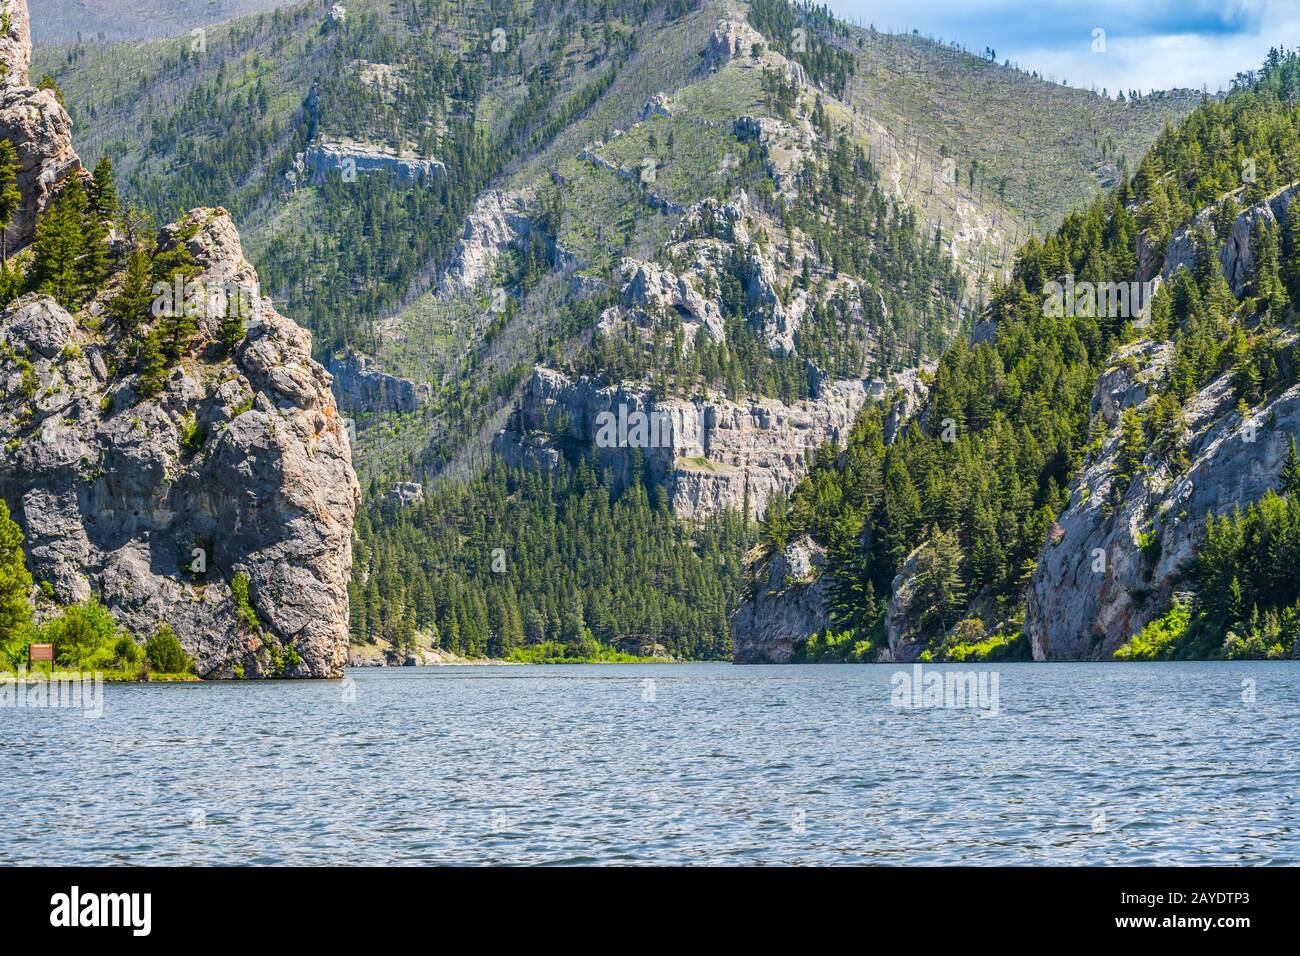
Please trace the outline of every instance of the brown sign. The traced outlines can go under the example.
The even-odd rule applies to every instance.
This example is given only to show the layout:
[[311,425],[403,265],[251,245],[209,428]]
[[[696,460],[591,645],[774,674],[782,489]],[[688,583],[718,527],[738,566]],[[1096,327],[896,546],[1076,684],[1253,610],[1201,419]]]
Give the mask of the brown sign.
[[30,655],[28,659],[32,662],[41,661],[54,661],[54,646],[51,644],[31,644],[29,650]]

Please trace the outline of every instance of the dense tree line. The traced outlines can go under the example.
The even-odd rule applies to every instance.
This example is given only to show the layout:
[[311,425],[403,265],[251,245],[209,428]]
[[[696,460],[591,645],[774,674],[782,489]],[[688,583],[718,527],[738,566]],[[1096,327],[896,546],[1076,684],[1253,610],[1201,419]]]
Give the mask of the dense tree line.
[[555,642],[571,657],[592,658],[604,647],[620,643],[635,650],[659,645],[672,655],[688,658],[721,658],[730,655],[729,614],[737,599],[743,554],[752,540],[749,524],[729,513],[695,526],[674,518],[658,491],[639,477],[615,495],[610,475],[597,473],[586,456],[544,472],[515,472],[499,464],[473,483],[434,485],[422,503],[407,508],[379,501],[359,518],[351,595],[353,640],[362,643],[382,638],[402,649],[411,646],[418,630],[433,635],[441,648],[462,655],[508,656],[514,650]]

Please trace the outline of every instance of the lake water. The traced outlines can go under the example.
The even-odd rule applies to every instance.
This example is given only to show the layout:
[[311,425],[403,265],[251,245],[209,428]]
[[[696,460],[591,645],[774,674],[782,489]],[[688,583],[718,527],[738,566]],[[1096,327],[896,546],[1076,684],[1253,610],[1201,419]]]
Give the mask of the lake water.
[[0,709],[0,802],[6,814],[5,862],[32,864],[176,863],[213,864],[591,863],[784,864],[1294,864],[1300,861],[1300,666],[1285,663],[997,665],[997,714],[965,708],[898,708],[891,699],[896,666],[741,667],[724,664],[516,667],[494,666],[355,670],[346,681],[107,686],[99,720],[71,711]]

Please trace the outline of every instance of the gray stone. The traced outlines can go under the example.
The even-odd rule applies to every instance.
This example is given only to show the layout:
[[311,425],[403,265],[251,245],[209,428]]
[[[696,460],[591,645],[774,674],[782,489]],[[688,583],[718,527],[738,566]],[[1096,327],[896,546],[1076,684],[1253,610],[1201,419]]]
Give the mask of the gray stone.
[[31,43],[26,0],[13,0],[9,4],[9,31],[0,37],[0,139],[9,139],[16,148],[19,165],[16,183],[21,196],[19,207],[4,234],[4,241],[10,254],[27,245],[34,235],[37,218],[48,205],[66,176],[80,172],[81,164],[72,142],[71,121],[66,111],[58,102],[53,90],[39,90],[29,85]]
[[825,602],[825,580],[821,574],[826,550],[806,535],[794,540],[768,561],[760,555],[751,555],[752,597],[741,604],[731,619],[734,659],[736,663],[788,663],[797,647],[811,636],[832,626]]
[[[1058,521],[1061,532],[1044,546],[1028,590],[1025,627],[1036,660],[1108,660],[1116,649],[1167,607],[1202,538],[1207,516],[1244,508],[1277,485],[1291,435],[1300,434],[1300,386],[1291,387],[1251,414],[1256,431],[1244,430],[1229,372],[1202,388],[1185,407],[1187,453],[1192,466],[1178,475],[1154,455],[1147,455],[1143,469],[1112,507],[1107,506],[1116,477],[1119,442],[1119,411],[1146,400],[1148,383],[1159,379],[1168,365],[1170,349],[1166,343],[1139,342],[1120,353],[1099,380],[1092,406],[1111,427],[1099,454],[1072,481],[1070,503]],[[1153,533],[1160,549],[1143,552],[1138,538]]]
[[371,358],[361,353],[349,352],[342,356],[331,356],[326,363],[333,380],[333,388],[341,406],[352,412],[390,412],[407,413],[416,411],[431,399],[433,392],[431,384],[416,382],[386,373],[378,369]]
[[[245,339],[229,357],[213,340],[221,316],[201,311],[196,349],[173,370],[161,394],[141,399],[132,376],[109,379],[99,339],[50,300],[28,296],[0,313],[0,339],[31,346],[31,360],[42,387],[31,401],[7,387],[0,402],[0,496],[9,502],[24,533],[29,567],[37,581],[48,581],[61,603],[97,597],[136,639],[144,639],[165,622],[173,627],[203,676],[270,676],[276,656],[300,659],[284,667],[285,676],[338,677],[347,658],[351,531],[360,496],[350,459],[349,438],[333,402],[327,372],[311,359],[310,336],[257,294],[257,281],[227,212],[198,209],[160,235],[163,248],[177,241],[183,226],[200,226],[186,242],[201,270],[192,281],[210,288],[233,281],[243,287],[253,305]],[[250,630],[238,615],[229,585],[237,573],[247,574],[259,628]],[[191,421],[203,441],[183,441]],[[207,570],[194,573],[197,549]],[[11,374],[8,362],[0,364],[0,380]]]
[[377,144],[346,141],[323,141],[309,147],[303,158],[311,183],[323,183],[331,172],[343,174],[353,170],[358,174],[378,172],[390,174],[397,183],[404,186],[428,185],[446,174],[445,164],[436,159],[419,157],[413,154],[400,153],[389,147]]

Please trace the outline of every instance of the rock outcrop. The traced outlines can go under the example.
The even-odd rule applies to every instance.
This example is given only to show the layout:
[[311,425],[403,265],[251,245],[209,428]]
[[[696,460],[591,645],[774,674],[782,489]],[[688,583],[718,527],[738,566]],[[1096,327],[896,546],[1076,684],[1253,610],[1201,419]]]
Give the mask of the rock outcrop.
[[879,656],[880,662],[909,663],[917,661],[934,635],[926,630],[918,619],[917,599],[920,595],[922,580],[922,559],[928,544],[923,544],[908,556],[891,583],[889,601],[886,609],[884,626],[886,643]]
[[17,186],[21,197],[19,206],[3,237],[10,255],[33,240],[37,220],[55,194],[57,185],[82,166],[73,145],[70,118],[52,90],[39,90],[29,84],[30,57],[32,48],[26,0],[10,0],[1,24],[8,27],[0,36],[0,138],[13,142],[18,158]]
[[521,250],[531,241],[544,242],[548,260],[552,267],[571,274],[581,267],[581,263],[536,226],[540,211],[536,196],[529,190],[509,192],[498,190],[489,190],[480,196],[466,219],[461,237],[440,282],[439,294],[445,297],[466,293],[479,289],[494,276],[499,258],[507,250]]
[[[656,263],[628,258],[621,262],[622,287],[619,301],[601,314],[600,329],[607,334],[623,327],[639,329],[649,345],[656,319],[675,314],[684,323],[684,348],[691,348],[697,328],[702,324],[716,342],[723,337],[724,321],[714,296],[705,292],[730,270],[734,257],[741,259],[745,318],[773,354],[794,354],[796,336],[811,308],[811,298],[805,289],[793,289],[785,296],[780,292],[785,266],[776,261],[775,245],[755,242],[751,237],[751,225],[768,234],[780,226],[750,204],[743,192],[735,203],[706,199],[685,210],[663,251],[663,260],[679,264],[674,270]],[[868,324],[861,302],[863,294],[879,302],[879,294],[849,276],[825,276],[825,297],[842,298],[852,321]],[[795,259],[821,264],[814,249],[801,241],[790,240]]]
[[388,412],[407,413],[416,411],[432,397],[432,385],[416,382],[388,374],[374,367],[373,360],[361,353],[349,352],[342,356],[331,356],[326,364],[333,378],[334,392],[343,408],[352,412]]
[[1172,356],[1169,344],[1141,341],[1118,352],[1098,382],[1091,407],[1110,427],[1101,449],[1072,482],[1070,502],[1049,542],[1044,546],[1028,591],[1025,627],[1036,660],[1108,660],[1116,649],[1166,608],[1203,535],[1207,516],[1246,507],[1277,484],[1291,436],[1300,433],[1300,386],[1292,386],[1242,421],[1229,372],[1202,388],[1185,407],[1187,470],[1175,473],[1160,455],[1147,454],[1140,472],[1126,487],[1117,486],[1121,411],[1147,402],[1154,383],[1162,379]]
[[[639,456],[650,478],[664,487],[675,515],[697,519],[728,509],[747,509],[750,516],[760,516],[774,492],[790,492],[807,470],[808,457],[828,441],[842,447],[859,412],[869,401],[883,399],[891,388],[883,381],[845,380],[826,383],[818,397],[791,406],[770,398],[736,402],[718,397],[692,401],[677,399],[652,402],[644,389],[634,385],[602,386],[586,378],[571,379],[558,371],[537,367],[522,399],[517,425],[498,434],[493,451],[509,464],[539,466],[557,461],[564,448],[595,445],[601,469],[609,469],[617,485],[627,481]],[[608,445],[601,442],[602,422],[624,423]],[[634,431],[639,421],[646,424],[643,439]]]
[[826,580],[821,574],[826,551],[806,534],[787,544],[782,551],[765,561],[759,555],[751,560],[752,596],[740,605],[731,620],[734,659],[736,663],[789,663],[800,641],[831,626],[825,598]]
[[332,171],[342,175],[381,172],[390,174],[397,183],[404,186],[428,185],[446,173],[445,164],[438,160],[399,152],[384,145],[341,140],[337,141],[323,141],[308,147],[303,159],[305,170],[311,182],[317,184],[323,183]]
[[[1290,205],[1300,193],[1300,184],[1293,184],[1276,192],[1258,204],[1243,209],[1235,217],[1224,235],[1216,236],[1220,244],[1218,259],[1226,280],[1237,297],[1241,297],[1254,268],[1253,251],[1250,240],[1255,224],[1260,221],[1273,225],[1287,222]],[[1222,200],[1205,208],[1189,223],[1174,231],[1163,253],[1152,245],[1146,233],[1140,234],[1138,242],[1138,280],[1168,282],[1179,270],[1193,267],[1196,259],[1196,238],[1199,231],[1212,228],[1218,218],[1223,203],[1238,200],[1241,194],[1239,190]]]
[[720,68],[734,59],[750,59],[756,47],[761,49],[768,46],[766,38],[746,21],[727,18],[719,21],[710,35],[704,55],[707,63],[712,68]]
[[[161,249],[184,241],[201,271],[189,281],[198,289],[240,289],[249,304],[246,338],[229,353],[215,339],[221,316],[200,297],[195,347],[170,372],[160,393],[142,397],[132,365],[121,363],[119,349],[102,307],[112,290],[100,294],[79,321],[48,297],[26,295],[0,314],[0,496],[9,502],[25,534],[29,570],[62,604],[97,597],[127,630],[143,640],[165,622],[174,629],[202,676],[340,677],[347,655],[351,533],[359,496],[346,430],[335,408],[328,373],[311,359],[310,336],[263,299],[228,213],[201,209],[160,233]],[[240,608],[231,584],[248,579],[249,606]]]

